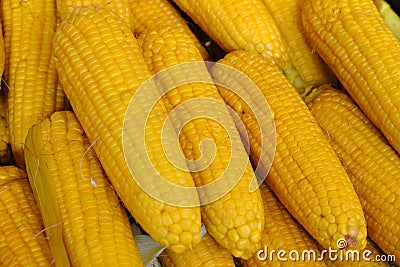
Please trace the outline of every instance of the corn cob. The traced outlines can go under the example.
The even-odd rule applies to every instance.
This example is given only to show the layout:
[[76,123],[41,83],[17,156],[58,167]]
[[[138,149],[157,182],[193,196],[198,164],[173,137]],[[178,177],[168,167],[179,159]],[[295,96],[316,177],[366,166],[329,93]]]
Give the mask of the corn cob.
[[263,1],[269,12],[273,17],[287,45],[287,52],[293,64],[299,73],[303,81],[311,85],[317,86],[325,84],[331,84],[335,86],[337,83],[336,78],[333,73],[317,53],[314,52],[309,45],[308,40],[304,37],[301,21],[301,7],[304,0],[263,0]]
[[85,7],[101,7],[106,9],[118,16],[124,21],[131,25],[132,25],[132,13],[131,13],[128,0],[56,0],[57,4],[57,11],[60,22],[61,21],[71,16],[76,8]]
[[1,3],[2,9],[6,59],[5,70],[8,122],[10,137],[10,142],[17,166],[24,168],[24,143],[27,132],[34,123],[55,111],[63,108],[63,91],[56,91],[57,75],[54,63],[51,59],[52,41],[56,26],[56,7],[54,1],[18,1],[6,0]]
[[0,209],[1,213],[0,228],[0,266],[50,266],[52,260],[50,251],[43,228],[43,224],[39,209],[38,209],[25,172],[13,166],[2,166],[0,169]]
[[[220,192],[216,185],[208,192],[209,196],[205,196],[206,202],[201,208],[203,221],[211,236],[215,238],[217,242],[227,249],[236,257],[248,258],[259,248],[261,233],[263,226],[263,211],[261,197],[258,190],[249,193],[249,186],[255,174],[246,154],[247,166],[231,166],[237,169],[230,174],[232,180],[240,176],[240,181],[227,194],[215,201],[208,201],[212,196],[211,190]],[[245,154],[245,150],[234,122],[225,106],[220,111],[217,122],[207,118],[201,118],[193,119],[185,124],[185,116],[178,114],[174,122],[175,129],[181,129],[179,140],[185,156],[191,161],[201,156],[200,144],[204,139],[212,140],[217,146],[216,154],[211,165],[200,171],[191,171],[196,185],[200,187],[215,181],[223,175],[230,162],[233,155]],[[145,31],[139,37],[144,57],[149,67],[157,74],[168,68],[182,64],[201,61],[202,58],[194,42],[190,39],[188,34],[181,28],[176,27],[161,28]],[[195,83],[189,83],[175,88],[166,93],[164,99],[168,111],[170,112],[186,101],[194,100],[190,109],[185,109],[185,114],[192,114],[199,113],[206,114],[204,103],[197,99],[204,98],[211,99],[224,103],[218,92],[217,88],[213,84]],[[179,80],[190,75],[190,79],[199,74],[199,81],[203,81],[200,75],[209,76],[207,68],[203,64],[201,69],[192,69],[188,72],[184,66],[176,71],[170,69],[166,77],[159,78],[166,87],[170,85],[169,80]],[[229,135],[219,124],[235,130]],[[234,146],[229,145],[233,138]],[[204,151],[204,155],[211,152]]]
[[[193,180],[189,173],[174,167],[168,160],[163,152],[160,137],[161,128],[167,115],[165,107],[161,101],[157,103],[147,119],[146,132],[146,149],[155,170],[170,183],[185,187],[194,187],[186,196],[169,186],[170,193],[163,191],[166,187],[160,184],[158,176],[144,165],[146,159],[144,153],[136,148],[134,143],[123,146],[122,132],[139,140],[143,130],[132,133],[130,124],[141,111],[130,114],[129,120],[124,121],[129,102],[141,84],[151,76],[142,55],[138,44],[128,25],[103,8],[77,8],[69,20],[64,21],[59,25],[55,38],[54,50],[57,61],[57,68],[63,88],[77,117],[81,124],[114,188],[127,208],[140,225],[158,242],[176,252],[182,252],[200,241],[201,220],[199,207],[189,206],[198,203],[198,196],[195,190]],[[140,167],[145,166],[141,172],[141,179],[146,178],[147,183],[140,186],[148,186],[145,192],[138,184],[138,177],[132,175],[128,166],[128,162]],[[170,202],[187,204],[188,207],[172,206],[152,198],[156,194],[168,197]],[[168,141],[177,137],[166,134]],[[149,98],[154,91],[148,91]],[[170,153],[179,153],[179,151],[170,151]]]
[[9,136],[7,119],[6,102],[4,91],[2,90],[0,93],[0,163],[3,165],[7,165],[12,163],[12,155],[10,146],[9,141]]
[[194,245],[193,250],[182,253],[174,253],[166,249],[159,257],[163,263],[165,267],[185,267],[189,266],[194,267],[234,267],[235,265],[233,258],[229,251],[219,245],[212,236],[207,233],[202,236],[201,242],[195,246]]
[[[34,125],[27,134],[26,145],[29,149],[25,154],[28,176],[41,210],[46,228],[57,223],[62,222],[58,227],[62,229],[63,240],[59,240],[49,232],[50,244],[54,255],[59,255],[60,243],[52,243],[61,241],[61,246],[65,246],[71,266],[97,266],[116,265],[143,266],[135,241],[133,237],[127,215],[120,204],[118,198],[109,184],[107,179],[93,150],[90,149],[90,144],[73,112],[54,112],[50,117]],[[54,218],[54,209],[50,209],[49,202],[53,202],[57,211],[58,218]],[[49,200],[48,192],[54,192]]]
[[348,95],[342,92],[328,88],[316,96],[308,105],[312,113],[329,138],[330,143],[346,169],[363,206],[368,228],[368,235],[388,254],[393,254],[400,259],[400,214],[399,210],[400,204],[400,182],[398,178],[400,174],[400,158],[390,146],[385,138],[379,131],[367,118]]
[[249,50],[258,52],[269,58],[271,58],[284,70],[289,67],[289,58],[287,54],[287,48],[285,43],[274,20],[262,2],[262,0],[250,0],[242,1],[228,0],[208,1],[202,0],[198,1],[192,0],[173,0],[177,5],[192,18],[194,22],[200,26],[221,48],[228,52],[235,50]]
[[134,32],[139,36],[144,30],[149,29],[163,27],[178,27],[187,33],[188,37],[192,39],[196,46],[199,50],[204,60],[209,60],[209,56],[206,50],[194,34],[189,27],[187,23],[179,13],[177,9],[167,0],[130,0],[130,8],[132,12],[133,16],[134,24]]
[[[350,248],[361,249],[365,246],[366,226],[361,205],[347,174],[309,110],[295,90],[284,76],[278,67],[270,61],[265,60],[257,53],[241,51],[235,51],[227,55],[220,63],[236,68],[250,77],[260,89],[268,102],[274,115],[276,131],[276,149],[272,167],[265,181],[289,211],[318,242],[325,248],[337,248],[337,240],[346,239]],[[231,91],[219,86],[219,91],[227,103],[241,118],[246,127],[250,142],[250,156],[255,164],[269,159],[260,157],[262,137],[256,129],[258,122],[247,105]],[[212,71],[217,81],[226,81],[230,78],[217,68]],[[238,80],[230,85],[240,88],[247,85]],[[246,86],[242,91],[248,90]]]
[[[243,263],[247,267],[256,266],[325,266],[324,262],[316,260],[320,257],[318,249],[312,238],[290,214],[276,197],[272,191],[263,183],[260,187],[261,194],[263,199],[265,219],[265,225],[262,237],[262,247],[263,253],[257,253]],[[287,254],[283,256],[289,260],[287,261],[283,261],[278,259],[276,254],[272,254],[272,260],[270,257],[271,250],[279,251],[280,250],[284,250]],[[296,251],[300,254],[299,259],[293,260],[289,259],[289,255],[290,251]],[[306,250],[316,252],[312,256],[310,253],[310,259],[307,259],[307,256],[301,258],[302,253]]]
[[328,64],[344,87],[368,117],[382,132],[396,150],[400,153],[400,100],[399,96],[400,78],[400,43],[384,22],[373,2],[369,0],[358,0],[354,1],[346,0],[309,0],[304,3],[302,17],[305,34],[310,41],[312,46]]
[[353,252],[344,250],[340,251],[339,250],[337,254],[333,254],[332,257],[326,256],[324,257],[324,261],[327,267],[333,267],[380,267],[389,266],[388,262],[384,260],[384,261],[381,260],[384,255],[380,248],[367,236],[367,241],[365,249],[361,251],[357,252]]
[[400,38],[400,18],[387,2],[383,0],[374,0],[374,3],[378,10],[380,14],[384,20],[386,24],[399,40]]

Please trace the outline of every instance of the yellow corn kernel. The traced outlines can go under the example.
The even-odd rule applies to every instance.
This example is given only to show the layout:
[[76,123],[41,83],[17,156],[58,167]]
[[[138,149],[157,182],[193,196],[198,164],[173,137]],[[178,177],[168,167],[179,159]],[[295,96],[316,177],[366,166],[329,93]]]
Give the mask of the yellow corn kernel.
[[0,210],[1,214],[0,227],[0,266],[50,266],[52,261],[52,257],[47,239],[43,228],[43,224],[40,212],[37,206],[25,172],[13,166],[2,166],[0,169]]
[[[139,45],[128,25],[110,12],[103,8],[77,8],[70,19],[60,23],[54,40],[54,48],[57,70],[64,90],[76,115],[80,122],[114,188],[124,204],[144,230],[158,242],[176,252],[182,252],[200,241],[201,220],[199,207],[174,206],[155,199],[138,185],[138,177],[131,175],[127,162],[141,168],[148,159],[153,165],[155,173],[144,167],[139,174],[146,178],[147,185],[153,186],[150,193],[163,194],[176,202],[189,200],[190,203],[198,202],[198,196],[190,173],[180,170],[170,163],[166,157],[161,140],[161,132],[164,120],[168,125],[166,109],[162,102],[157,102],[146,121],[145,133],[141,131],[132,133],[129,126],[135,119],[138,113],[130,114],[124,129],[125,114],[129,103],[137,90],[151,75],[141,54]],[[165,192],[155,172],[159,173],[165,180],[173,184],[194,189],[187,195]],[[140,151],[134,142],[128,146],[123,144],[123,129],[129,135],[139,139],[145,137],[145,146],[147,154]],[[173,224],[167,225],[162,220],[163,214],[169,214],[173,219]],[[178,137],[166,134],[167,140]],[[148,91],[146,96],[152,97],[153,91]],[[181,155],[175,150],[168,153]]]
[[263,1],[269,12],[273,17],[287,45],[287,51],[292,63],[294,65],[303,81],[311,85],[317,86],[325,84],[337,85],[336,78],[333,73],[325,63],[315,51],[313,51],[304,35],[301,20],[301,7],[304,0],[263,0]]
[[234,267],[235,265],[233,258],[229,251],[219,245],[212,236],[207,233],[202,236],[200,243],[194,246],[192,250],[182,253],[174,253],[167,249],[160,255],[160,259],[165,267],[185,267],[189,266],[194,267]]
[[[273,113],[276,132],[276,148],[272,166],[265,181],[297,221],[325,248],[331,247],[336,248],[338,239],[344,239],[349,242],[349,247],[362,249],[365,245],[366,239],[366,224],[361,205],[357,195],[345,170],[313,116],[294,88],[285,77],[277,66],[270,61],[265,60],[257,53],[245,51],[235,51],[227,55],[220,63],[233,67],[241,71],[253,80],[265,97]],[[262,139],[257,129],[258,123],[252,111],[244,101],[236,96],[232,91],[219,87],[221,95],[230,107],[235,108],[240,101],[242,109],[236,112],[241,118],[246,127],[250,142],[250,155],[254,164],[268,162],[268,157],[260,158]],[[217,69],[214,74],[217,81],[224,81],[232,78]],[[234,80],[231,84],[245,91],[247,86],[240,79]],[[272,147],[266,146],[265,151],[266,156]],[[264,132],[270,132],[269,128]]]
[[[262,235],[262,247],[259,249],[263,252],[257,252],[250,258],[244,262],[244,266],[249,267],[255,266],[259,267],[264,266],[326,266],[322,261],[316,261],[320,256],[319,251],[313,239],[306,231],[291,215],[268,187],[264,183],[260,187],[261,194],[263,199],[265,219],[265,226]],[[286,261],[277,258],[277,254],[272,252],[273,249],[276,252],[282,250],[286,252],[286,254],[282,256],[287,259]],[[303,251],[311,251],[316,253],[310,256],[310,260],[302,256]],[[297,260],[295,255],[290,255],[291,251],[295,251],[299,253]]]
[[[54,113],[48,118],[34,125],[28,133],[26,141],[27,150],[25,154],[28,176],[41,210],[44,222],[46,228],[60,228],[62,232],[62,240],[54,233],[56,229],[48,232],[53,255],[60,255],[59,249],[66,250],[71,266],[113,266],[118,265],[143,266],[140,257],[139,252],[132,234],[127,214],[119,202],[118,198],[108,181],[94,152],[90,147],[89,142],[73,112],[68,111]],[[55,264],[66,259],[60,258],[55,258]]]
[[223,49],[228,52],[236,50],[248,50],[255,51],[269,58],[271,58],[284,70],[289,67],[289,60],[286,45],[273,18],[264,5],[261,0],[248,0],[244,1],[226,0],[209,1],[203,0],[173,0],[177,5],[192,18],[194,22],[200,26],[208,36],[209,36]]
[[330,67],[344,87],[367,116],[382,132],[396,150],[400,153],[400,99],[399,95],[400,81],[400,55],[400,42],[386,25],[374,4],[371,0],[309,0],[304,2],[302,17],[304,32],[313,47]]
[[[194,101],[190,108],[184,110],[185,116],[177,115],[173,121],[176,129],[181,129],[179,139],[184,155],[190,160],[195,160],[205,154],[212,154],[210,150],[201,151],[201,142],[206,139],[211,140],[216,146],[216,152],[212,162],[205,170],[191,172],[197,187],[201,187],[215,181],[222,176],[227,168],[236,169],[231,175],[233,179],[240,177],[239,182],[224,196],[201,207],[203,221],[211,236],[215,238],[217,242],[227,249],[236,257],[249,258],[259,247],[264,218],[261,197],[258,189],[254,193],[249,192],[249,186],[255,174],[249,160],[243,170],[241,166],[229,166],[233,157],[240,154],[245,155],[245,149],[241,142],[240,135],[236,129],[234,121],[225,107],[216,87],[212,84],[206,84],[201,83],[189,83],[176,87],[165,94],[164,101],[169,112],[187,101]],[[164,27],[143,32],[139,38],[145,60],[154,73],[159,73],[168,68],[191,62],[200,62],[202,58],[194,42],[189,38],[183,29],[176,27]],[[158,78],[167,87],[171,85],[170,80],[182,80],[186,77],[198,77],[200,82],[206,77],[211,81],[210,77],[205,65],[200,69],[191,69],[182,65],[182,69],[169,70],[168,75]],[[209,107],[202,106],[201,98],[212,99],[220,102],[224,107],[220,111],[217,122],[208,118],[199,118],[193,119],[184,124],[187,116],[194,116],[199,113],[204,114]],[[210,199],[214,191],[219,192],[218,185],[208,191],[204,199]],[[223,127],[235,129],[230,135]],[[159,49],[153,49],[156,45]]]
[[10,142],[17,166],[24,168],[24,141],[29,128],[35,123],[55,111],[63,108],[64,102],[63,92],[57,90],[57,75],[54,63],[51,59],[54,33],[56,28],[56,6],[54,1],[20,1],[6,0],[1,2],[6,58],[4,77],[7,101],[7,114],[10,137]]
[[204,60],[209,60],[209,56],[206,50],[194,34],[189,27],[187,23],[184,19],[179,13],[177,9],[167,0],[130,0],[130,9],[133,16],[134,26],[133,28],[136,35],[140,35],[143,31],[147,29],[151,29],[163,27],[178,27],[187,33],[188,37],[192,39],[201,53]]
[[132,13],[130,12],[129,1],[127,0],[56,0],[57,4],[57,14],[60,21],[64,20],[71,16],[76,8],[87,7],[93,8],[100,7],[108,10],[118,16],[124,21],[131,25],[132,25]]
[[328,88],[316,96],[308,105],[317,122],[327,135],[330,143],[347,171],[363,207],[368,228],[368,236],[377,243],[386,254],[393,254],[400,260],[400,188],[400,158],[377,128],[373,125],[348,95],[340,91]]

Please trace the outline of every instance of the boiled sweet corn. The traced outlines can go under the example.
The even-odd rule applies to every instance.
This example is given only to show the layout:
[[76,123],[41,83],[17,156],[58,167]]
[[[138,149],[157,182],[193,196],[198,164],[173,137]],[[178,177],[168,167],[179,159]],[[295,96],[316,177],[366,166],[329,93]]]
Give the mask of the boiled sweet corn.
[[[81,126],[72,111],[53,113],[50,117],[36,124],[29,130],[26,141],[27,150],[25,154],[28,175],[40,207],[46,228],[59,227],[62,231],[62,240],[53,231],[49,231],[50,245],[54,255],[60,255],[66,251],[71,266],[114,266],[118,265],[143,266],[140,257],[139,252],[133,237],[127,215],[103,171],[97,158]],[[56,266],[60,261],[65,261],[64,258],[55,259]]]
[[13,166],[2,166],[0,169],[0,210],[1,214],[0,227],[0,266],[50,266],[52,262],[52,257],[47,239],[44,231],[42,219],[34,198],[26,173],[24,171]]
[[4,77],[7,101],[7,114],[11,146],[17,166],[24,168],[24,141],[29,128],[35,123],[55,111],[63,109],[64,103],[63,92],[57,90],[57,74],[54,63],[51,59],[54,33],[56,28],[56,6],[54,1],[42,1],[38,0],[24,1],[5,0],[1,2],[6,57]]
[[56,0],[57,4],[57,11],[60,21],[67,19],[73,14],[76,8],[88,7],[90,8],[101,7],[108,10],[117,16],[118,16],[123,20],[131,25],[132,21],[132,15],[130,11],[129,2],[128,0]]
[[[220,63],[236,68],[251,78],[262,92],[269,104],[274,117],[276,132],[276,150],[271,169],[265,181],[291,213],[318,242],[325,248],[337,248],[337,241],[345,239],[351,248],[362,249],[366,243],[366,224],[361,205],[357,195],[345,170],[316,121],[294,88],[284,76],[278,66],[269,61],[263,59],[259,54],[253,52],[237,51],[227,55]],[[258,123],[252,112],[251,108],[231,91],[219,86],[219,91],[227,103],[241,118],[246,127],[250,142],[250,155],[255,165],[260,161],[260,152],[264,150],[268,153],[271,147],[261,147],[263,141],[260,133],[257,129]],[[232,78],[217,69],[214,74],[216,80],[223,81]],[[231,85],[246,91],[246,85],[240,79]],[[266,156],[261,161],[269,161]],[[266,133],[272,130],[266,129]]]
[[[200,241],[201,220],[199,206],[182,207],[170,205],[154,198],[139,186],[137,177],[132,176],[127,164],[136,164],[150,189],[151,193],[157,193],[176,203],[198,203],[198,198],[191,175],[173,166],[166,157],[161,141],[161,130],[167,114],[163,102],[158,102],[148,117],[146,127],[140,131],[132,132],[131,124],[141,111],[136,108],[134,113],[130,112],[127,121],[125,117],[129,103],[141,84],[151,76],[141,53],[139,45],[128,25],[115,15],[103,8],[77,8],[69,20],[65,20],[59,25],[54,41],[54,47],[57,69],[62,85],[73,109],[88,137],[102,165],[114,188],[127,208],[140,225],[158,242],[176,252],[182,252]],[[188,194],[165,192],[156,173],[157,172],[170,183],[194,189]],[[145,146],[147,154],[137,150],[135,140],[124,143],[122,132],[131,136],[129,140],[141,138],[142,130],[146,130],[145,139]],[[142,163],[149,159],[155,169],[154,173]],[[167,135],[167,140],[177,136]],[[153,91],[149,91],[146,97],[150,97]],[[168,151],[176,154],[180,151]]]
[[287,45],[287,52],[293,64],[303,81],[310,85],[317,86],[327,84],[337,85],[336,77],[330,69],[315,51],[313,51],[304,35],[301,20],[301,7],[304,0],[263,0],[263,1],[269,12],[273,17]]
[[348,173],[363,207],[368,228],[368,234],[381,248],[386,254],[393,254],[400,260],[400,180],[400,158],[379,131],[367,118],[348,95],[340,91],[328,87],[314,98],[308,105],[313,115],[328,137],[329,141]]
[[249,50],[258,52],[274,61],[284,70],[289,67],[289,58],[287,54],[287,48],[279,29],[271,15],[266,8],[261,0],[248,0],[244,1],[226,0],[211,1],[203,0],[174,0],[175,3],[185,12],[222,48],[228,52],[236,50]]
[[382,132],[396,150],[400,153],[400,93],[400,42],[384,22],[372,0],[306,0],[303,7],[302,18],[305,34],[313,47],[330,67],[347,91],[368,117]]
[[[164,99],[168,111],[170,112],[186,101],[192,101],[191,107],[186,109],[173,120],[176,129],[181,129],[179,139],[184,155],[190,160],[194,160],[202,156],[210,154],[210,150],[201,151],[201,142],[206,139],[211,140],[216,146],[215,156],[211,164],[205,169],[191,172],[197,187],[204,186],[219,179],[229,167],[231,171],[229,179],[233,182],[235,178],[241,179],[233,187],[227,183],[225,186],[233,189],[223,196],[213,199],[214,194],[221,194],[221,189],[216,185],[206,190],[207,195],[199,194],[205,201],[201,208],[203,221],[211,236],[215,238],[217,242],[227,249],[236,257],[247,258],[259,248],[264,219],[261,196],[258,190],[250,192],[249,187],[255,174],[248,159],[235,125],[227,109],[223,106],[219,111],[218,122],[208,118],[196,118],[189,121],[185,124],[187,116],[194,118],[199,111],[205,115],[208,108],[201,99],[218,101],[222,104],[223,100],[220,96],[216,87],[212,83],[206,84],[202,83],[205,77],[212,81],[204,64],[199,68],[183,65],[187,63],[200,62],[202,58],[195,44],[187,33],[179,27],[161,28],[145,31],[139,37],[144,57],[151,69],[156,73],[168,70],[168,74],[159,78],[164,86],[171,86],[170,80],[184,80],[184,77],[198,78],[199,83],[188,83],[177,87],[166,93]],[[245,156],[246,165],[230,166],[231,158],[241,154]],[[181,68],[172,71],[171,67],[179,67],[179,63]],[[234,130],[227,132],[223,126]]]
[[200,52],[204,60],[210,60],[209,56],[205,48],[191,30],[187,23],[179,13],[177,9],[167,0],[130,0],[130,8],[132,12],[134,23],[134,31],[138,36],[147,29],[150,29],[166,27],[176,27],[180,28],[187,33],[188,37],[193,40]]

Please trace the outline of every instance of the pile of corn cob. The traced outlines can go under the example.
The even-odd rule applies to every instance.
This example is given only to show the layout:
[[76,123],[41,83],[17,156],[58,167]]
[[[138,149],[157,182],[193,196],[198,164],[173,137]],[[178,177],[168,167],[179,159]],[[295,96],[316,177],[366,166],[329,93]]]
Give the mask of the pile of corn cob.
[[[108,265],[145,266],[152,260],[142,254],[150,248],[135,238],[130,223],[137,225],[164,249],[155,254],[163,266],[368,266],[400,263],[400,62],[399,19],[385,2],[368,0],[173,0],[93,0],[89,1],[65,0],[1,0],[0,64],[3,81],[0,97],[0,266],[101,266]],[[329,249],[344,251],[371,251],[371,261],[310,260],[282,261],[267,252],[313,250],[319,255]],[[217,121],[197,114],[208,114],[204,99],[215,102]],[[150,84],[140,101],[132,101],[143,89],[143,84]],[[175,149],[165,148],[165,139],[178,145]],[[249,92],[248,79],[261,94]],[[228,170],[229,175],[222,185],[218,181]],[[250,97],[248,101],[235,92],[239,91]],[[184,105],[183,112],[169,115]],[[378,255],[389,260],[374,261]],[[235,70],[244,75],[235,76],[230,70]],[[152,109],[143,116],[147,105]],[[213,66],[205,61],[218,61]],[[143,129],[130,127],[143,124]],[[208,147],[203,140],[213,141]],[[240,164],[230,164],[240,158]],[[176,130],[164,132],[165,127]]]

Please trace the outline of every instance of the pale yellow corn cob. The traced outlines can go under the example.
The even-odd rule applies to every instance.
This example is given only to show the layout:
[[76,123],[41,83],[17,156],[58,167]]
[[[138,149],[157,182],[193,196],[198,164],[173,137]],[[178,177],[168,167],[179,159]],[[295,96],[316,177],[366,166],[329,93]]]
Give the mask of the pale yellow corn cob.
[[395,255],[397,259],[400,259],[400,173],[400,158],[384,137],[346,93],[328,87],[314,98],[308,105],[315,118],[328,137],[330,143],[346,169],[363,206],[367,223],[369,237],[377,243],[385,253]]
[[0,265],[9,267],[16,266],[50,266],[52,261],[52,257],[46,236],[43,230],[43,224],[40,212],[37,206],[25,172],[13,166],[2,166],[0,169],[0,210],[1,214],[0,227]]
[[[155,199],[144,191],[137,183],[139,178],[130,173],[127,162],[141,168],[148,156],[157,172],[166,180],[179,186],[194,187],[193,179],[189,173],[174,167],[167,159],[161,143],[161,128],[167,115],[165,107],[160,101],[155,105],[147,120],[145,137],[147,154],[137,148],[134,140],[125,147],[122,142],[122,132],[136,138],[143,137],[141,131],[131,132],[131,124],[141,111],[130,113],[124,129],[124,121],[129,102],[141,84],[151,76],[142,55],[136,39],[127,24],[108,11],[102,8],[77,8],[69,20],[65,20],[59,25],[55,38],[55,53],[58,71],[62,85],[75,113],[93,146],[105,171],[118,195],[140,225],[158,242],[176,252],[182,252],[200,241],[201,220],[199,207],[187,207],[173,206]],[[145,167],[140,171],[141,179],[145,178],[148,186],[152,186],[149,193],[162,195],[178,205],[182,202],[191,205],[199,202],[195,189],[187,194],[172,192],[164,192],[158,176]],[[177,138],[176,135],[166,134],[167,138]],[[178,154],[180,151],[169,151],[170,154]],[[149,97],[156,92],[148,91]]]
[[263,1],[269,12],[273,17],[281,33],[287,44],[287,52],[293,64],[299,73],[303,81],[311,85],[317,86],[325,84],[331,84],[335,86],[337,83],[335,75],[315,51],[313,51],[304,35],[301,20],[301,7],[304,0],[263,0]]
[[178,27],[187,33],[188,37],[192,39],[196,46],[199,50],[204,60],[209,60],[209,56],[205,48],[194,34],[189,27],[187,23],[179,13],[177,9],[167,0],[130,0],[130,8],[133,16],[134,26],[134,32],[139,36],[145,29],[151,29],[163,27]]
[[[249,267],[255,266],[259,267],[264,266],[325,266],[324,262],[317,260],[320,256],[319,250],[311,236],[306,231],[291,215],[277,198],[273,192],[263,183],[260,187],[260,191],[263,199],[265,219],[265,225],[262,237],[262,253],[257,252],[250,258],[244,262],[244,266]],[[288,260],[286,261],[278,259],[277,254],[273,254],[272,250],[277,251],[284,250],[287,254],[282,256]],[[291,250],[299,253],[299,258],[294,260],[289,257],[293,256],[296,257],[296,255],[290,255]],[[307,253],[304,257],[302,255],[304,251],[309,251],[316,254],[310,254],[310,260]]]
[[303,6],[302,19],[304,31],[312,46],[321,56],[333,71],[343,86],[367,116],[382,132],[396,150],[400,153],[400,99],[399,95],[400,85],[400,42],[384,22],[372,0],[306,0]]
[[[279,68],[270,61],[264,60],[259,54],[252,52],[236,51],[229,54],[219,62],[238,69],[251,78],[260,89],[268,102],[274,117],[276,132],[276,152],[266,182],[293,216],[301,223],[306,230],[326,248],[330,247],[335,248],[338,240],[345,239],[348,243],[350,248],[362,249],[366,242],[366,224],[361,205],[357,195],[345,170],[313,116],[294,88],[284,76]],[[250,154],[254,163],[271,160],[266,157],[260,159],[262,140],[257,128],[258,123],[252,112],[251,108],[231,91],[220,87],[220,93],[229,106],[233,108],[241,118],[246,127],[250,142]],[[232,79],[222,71],[215,70],[214,75],[218,81]],[[241,80],[233,80],[231,86],[242,87],[247,84],[241,84]],[[267,146],[265,150],[267,155],[271,147]],[[273,130],[268,128],[265,132]]]
[[234,267],[235,265],[233,258],[229,251],[219,245],[212,236],[206,233],[202,237],[200,243],[194,246],[192,250],[182,253],[176,253],[172,252],[167,249],[160,255],[160,259],[165,267],[188,267],[186,266],[195,267]]
[[[62,229],[62,239],[58,240],[54,232],[49,231],[50,245],[54,255],[59,255],[59,248],[64,246],[71,266],[143,266],[130,226],[127,215],[103,171],[99,162],[81,126],[72,111],[54,112],[49,118],[47,118],[31,127],[26,139],[26,145],[29,149],[25,153],[27,171],[30,182],[37,198],[46,229],[59,222],[58,228]],[[50,206],[49,202],[55,203],[54,208]],[[58,217],[53,216],[56,209]],[[49,192],[54,192],[49,197]]]
[[[217,200],[202,206],[202,215],[203,221],[211,236],[215,238],[217,242],[227,249],[236,257],[247,258],[259,249],[261,233],[263,226],[263,214],[262,201],[258,190],[252,193],[248,189],[255,174],[246,155],[247,165],[242,170],[242,166],[230,166],[237,169],[231,175],[230,179],[241,178],[229,193]],[[217,122],[207,118],[199,118],[191,120],[183,126],[186,116],[178,114],[174,122],[176,129],[181,129],[179,139],[184,155],[192,161],[201,156],[200,143],[205,139],[211,140],[215,143],[217,150],[211,165],[200,171],[192,172],[196,186],[204,186],[220,178],[229,166],[232,157],[241,153],[245,154],[245,149],[241,142],[240,134],[236,131],[229,135],[218,123],[235,130],[235,124],[227,109],[223,105]],[[139,37],[144,57],[150,68],[156,73],[177,65],[192,62],[200,62],[202,58],[195,44],[183,29],[178,27],[161,28],[145,31]],[[195,101],[201,98],[213,99],[224,103],[214,84],[190,83],[175,88],[167,93],[163,99],[166,103],[167,110],[171,111],[186,101],[194,101],[190,108],[185,110],[185,115],[194,114],[202,110],[202,114],[206,114],[203,102]],[[158,80],[169,86],[168,80],[179,80],[189,76],[200,75],[209,76],[205,65],[200,69],[194,69],[188,72],[189,67],[183,67]],[[207,200],[213,196],[204,196]],[[231,147],[232,138],[235,145]],[[202,153],[209,154],[209,150]],[[218,191],[217,185],[214,190]]]
[[17,166],[24,167],[24,143],[27,132],[34,123],[55,111],[63,108],[64,102],[63,92],[57,90],[57,75],[54,63],[51,59],[54,32],[56,27],[56,6],[54,1],[49,0],[43,1],[39,0],[23,1],[6,0],[1,2],[2,11],[6,61],[4,78],[7,100],[7,114],[11,146]]

